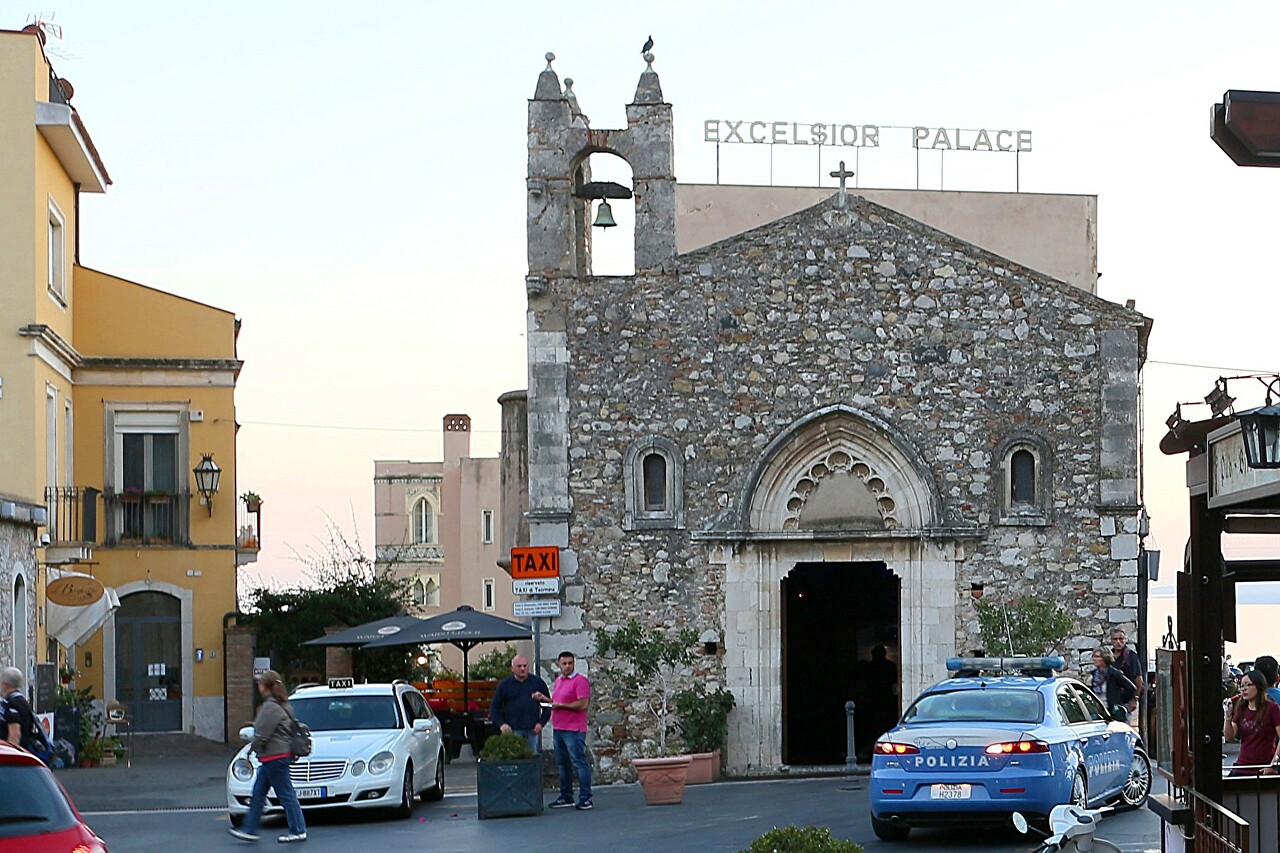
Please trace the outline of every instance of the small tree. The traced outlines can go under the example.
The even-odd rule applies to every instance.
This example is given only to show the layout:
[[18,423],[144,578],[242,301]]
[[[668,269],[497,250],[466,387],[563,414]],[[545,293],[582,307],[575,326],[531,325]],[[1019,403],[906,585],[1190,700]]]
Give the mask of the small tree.
[[[330,521],[322,551],[308,556],[294,555],[306,567],[312,586],[297,588],[258,587],[247,592],[247,621],[257,629],[257,647],[259,654],[270,654],[274,665],[288,681],[294,681],[294,673],[324,672],[325,652],[323,647],[301,645],[306,641],[323,635],[326,628],[335,625],[356,626],[403,612],[408,598],[407,581],[375,570],[372,561],[363,553],[358,537],[348,538]],[[383,649],[357,651],[353,658],[354,676],[375,681],[387,681],[410,674],[410,647],[394,647]]]
[[511,673],[511,661],[519,652],[514,644],[507,644],[503,647],[492,649],[481,656],[475,661],[470,663],[468,669],[468,674],[471,679],[482,680],[502,679]]
[[1017,655],[1040,656],[1057,649],[1073,627],[1073,622],[1070,616],[1058,603],[1033,596],[1021,596],[1006,603],[983,600],[976,602],[980,633],[987,654],[998,656],[1012,656]]
[[670,636],[659,628],[643,629],[634,618],[623,627],[612,631],[604,630],[597,635],[597,648],[602,655],[614,655],[614,661],[604,667],[604,672],[627,690],[637,693],[640,699],[658,721],[659,753],[666,755],[667,718],[680,681],[681,669],[693,662],[692,648],[697,640],[697,633],[688,628]]

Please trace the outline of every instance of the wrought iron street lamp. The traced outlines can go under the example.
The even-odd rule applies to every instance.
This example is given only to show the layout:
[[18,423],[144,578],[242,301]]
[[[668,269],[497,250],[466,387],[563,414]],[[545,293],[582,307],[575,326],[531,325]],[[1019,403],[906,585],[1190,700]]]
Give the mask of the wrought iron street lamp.
[[193,470],[198,491],[204,499],[211,517],[212,514],[212,497],[218,492],[221,469],[212,459],[213,453],[203,453],[201,462]]

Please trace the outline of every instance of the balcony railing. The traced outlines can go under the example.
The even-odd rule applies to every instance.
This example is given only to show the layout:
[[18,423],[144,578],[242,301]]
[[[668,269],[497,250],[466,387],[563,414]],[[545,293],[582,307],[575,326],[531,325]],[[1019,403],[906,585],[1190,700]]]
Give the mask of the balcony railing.
[[109,546],[152,545],[188,545],[189,541],[191,494],[185,492],[177,493],[103,494],[106,522],[105,544]]
[[100,491],[91,487],[47,487],[45,491],[45,501],[48,513],[48,530],[51,546],[75,545],[96,543],[98,534],[97,515],[97,501]]

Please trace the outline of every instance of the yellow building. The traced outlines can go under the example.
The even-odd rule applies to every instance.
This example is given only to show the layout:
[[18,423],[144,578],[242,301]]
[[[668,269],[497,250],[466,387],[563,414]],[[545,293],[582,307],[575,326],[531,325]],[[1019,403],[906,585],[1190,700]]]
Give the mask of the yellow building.
[[[73,92],[49,64],[38,27],[20,32],[0,31],[0,312],[0,574],[14,607],[0,607],[0,665],[13,662],[31,678],[43,662],[77,670],[76,686],[89,687],[103,702],[118,701],[127,707],[137,731],[186,731],[217,740],[225,739],[224,615],[236,612],[236,565],[257,558],[256,514],[245,516],[237,496],[234,391],[241,363],[236,356],[237,321],[234,314],[81,266],[78,234],[81,194],[104,192],[111,180],[82,120],[70,102]],[[220,473],[217,491],[203,497],[195,470],[208,454]]]

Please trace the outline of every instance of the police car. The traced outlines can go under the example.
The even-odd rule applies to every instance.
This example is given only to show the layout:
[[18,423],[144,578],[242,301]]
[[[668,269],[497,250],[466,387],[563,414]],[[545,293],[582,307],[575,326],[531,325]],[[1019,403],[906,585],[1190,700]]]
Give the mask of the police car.
[[1151,767],[1139,736],[1125,721],[1124,708],[1108,710],[1086,684],[1074,677],[1054,674],[1065,666],[1062,657],[1038,658],[952,658],[946,663],[953,676],[924,690],[906,710],[897,726],[882,735],[875,745],[871,770],[871,821],[876,836],[884,840],[904,840],[912,827],[1008,821],[1014,811],[1045,820],[1055,804],[1072,803],[1085,807],[1113,801],[1124,807],[1138,807],[1146,800],[1151,784]]
[[[356,684],[348,679],[330,679],[327,686],[301,686],[290,695],[290,704],[297,719],[311,728],[313,743],[312,755],[296,759],[289,771],[302,808],[307,810],[337,808],[384,808],[403,818],[411,815],[415,796],[434,801],[444,797],[444,754],[441,726],[421,693],[409,683]],[[227,803],[232,826],[239,826],[247,812],[258,763],[246,744],[230,764],[227,775]],[[268,798],[265,814],[282,812],[274,791]],[[242,738],[252,740],[253,729],[251,725],[240,732]]]

